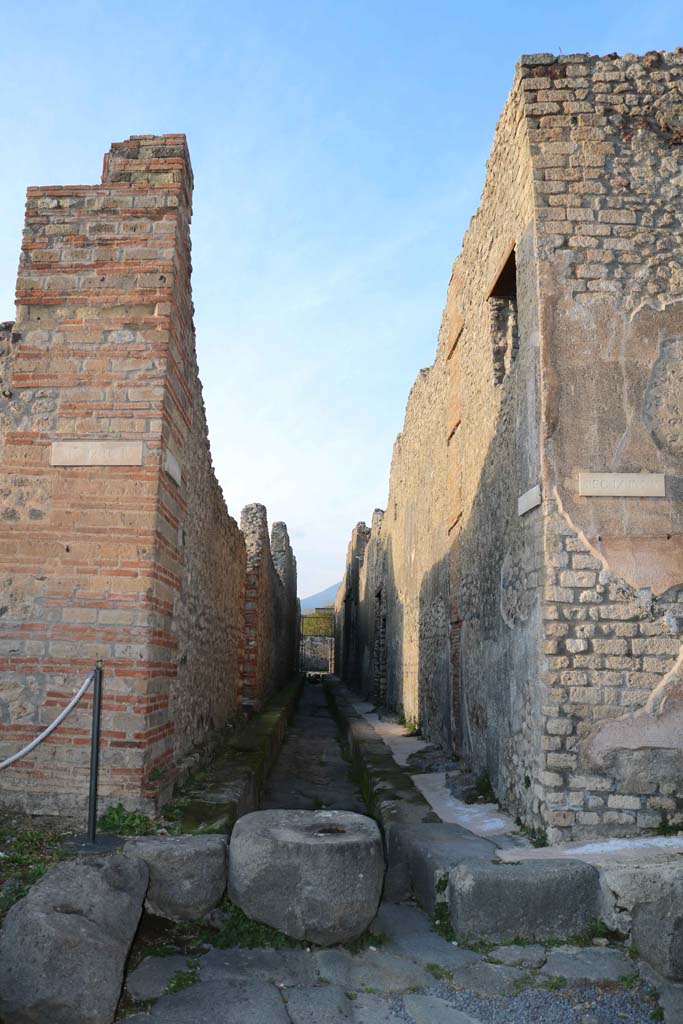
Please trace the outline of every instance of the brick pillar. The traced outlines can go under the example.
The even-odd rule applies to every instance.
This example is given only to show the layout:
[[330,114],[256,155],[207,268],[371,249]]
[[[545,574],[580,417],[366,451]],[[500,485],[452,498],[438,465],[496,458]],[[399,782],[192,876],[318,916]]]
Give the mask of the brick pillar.
[[[150,810],[169,790],[173,726],[168,717],[168,692],[177,668],[171,618],[182,575],[178,536],[184,505],[178,466],[193,411],[187,379],[194,360],[190,282],[191,167],[184,135],[137,136],[111,147],[99,186],[29,188],[17,293],[16,321],[11,334],[11,370],[0,403],[0,757],[15,751],[56,715],[99,656],[105,660],[101,797]],[[0,802],[38,812],[83,811],[87,784],[90,703],[85,699],[65,725],[23,762],[1,774]]]

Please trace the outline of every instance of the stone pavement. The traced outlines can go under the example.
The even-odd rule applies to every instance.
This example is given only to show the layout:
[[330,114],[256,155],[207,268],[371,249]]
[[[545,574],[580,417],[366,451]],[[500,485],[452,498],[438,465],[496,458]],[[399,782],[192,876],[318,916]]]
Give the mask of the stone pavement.
[[[191,961],[183,957],[147,958],[127,979],[128,994],[140,1000],[155,1000],[146,1011],[124,1018],[130,1024],[402,1024],[647,1024],[656,1005],[645,982],[640,981],[638,961],[630,959],[624,946],[557,947],[508,945],[476,950],[460,948],[434,932],[427,916],[414,904],[383,904],[371,928],[374,943],[356,953],[341,947],[330,949],[208,949],[205,954]],[[189,986],[167,995],[167,987],[178,988],[179,977]],[[681,1017],[666,1015],[672,1024]]]
[[348,810],[364,814],[368,813],[359,790],[351,778],[350,764],[344,759],[339,741],[338,727],[329,710],[323,684],[306,682],[280,754],[270,777],[264,798],[260,805],[261,809],[323,809]]

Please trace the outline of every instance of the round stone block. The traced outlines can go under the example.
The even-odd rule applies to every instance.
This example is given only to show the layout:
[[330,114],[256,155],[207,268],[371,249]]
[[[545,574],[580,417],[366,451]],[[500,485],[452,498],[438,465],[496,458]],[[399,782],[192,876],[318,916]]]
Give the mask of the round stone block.
[[330,945],[348,941],[361,935],[376,914],[384,879],[384,859],[381,835],[375,822],[367,816],[341,811],[266,810],[248,814],[238,820],[233,831],[230,845],[229,896],[250,918],[267,924],[293,938],[304,939],[320,945]]

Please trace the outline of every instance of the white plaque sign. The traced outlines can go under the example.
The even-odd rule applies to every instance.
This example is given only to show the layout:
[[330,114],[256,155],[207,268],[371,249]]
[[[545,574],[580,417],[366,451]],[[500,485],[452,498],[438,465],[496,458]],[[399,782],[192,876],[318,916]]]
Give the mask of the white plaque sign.
[[178,486],[182,486],[182,473],[180,465],[175,455],[169,449],[165,449],[163,467],[166,473],[175,481]]
[[579,477],[579,494],[586,496],[645,497],[665,497],[665,474],[651,473],[592,473],[580,472]]
[[539,484],[530,489],[518,498],[518,516],[522,516],[527,512],[537,507],[541,504],[541,489]]
[[75,441],[53,442],[51,448],[51,457],[50,462],[52,466],[142,466],[143,448],[142,442],[128,441],[93,441]]

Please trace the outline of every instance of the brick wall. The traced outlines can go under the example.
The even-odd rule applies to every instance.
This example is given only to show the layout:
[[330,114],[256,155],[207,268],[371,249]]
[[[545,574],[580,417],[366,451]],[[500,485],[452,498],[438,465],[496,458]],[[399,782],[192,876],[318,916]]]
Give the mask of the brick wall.
[[[100,795],[103,803],[121,800],[128,806],[151,810],[168,797],[183,757],[237,712],[246,563],[246,542],[228,513],[212,469],[195,354],[190,278],[191,167],[184,135],[137,136],[113,146],[105,161],[101,186],[29,188],[17,292],[16,323],[0,333],[0,754],[12,754],[57,715],[99,656],[105,663]],[[24,761],[0,775],[0,802],[39,813],[82,812],[86,790],[91,706],[87,697],[64,725]]]

